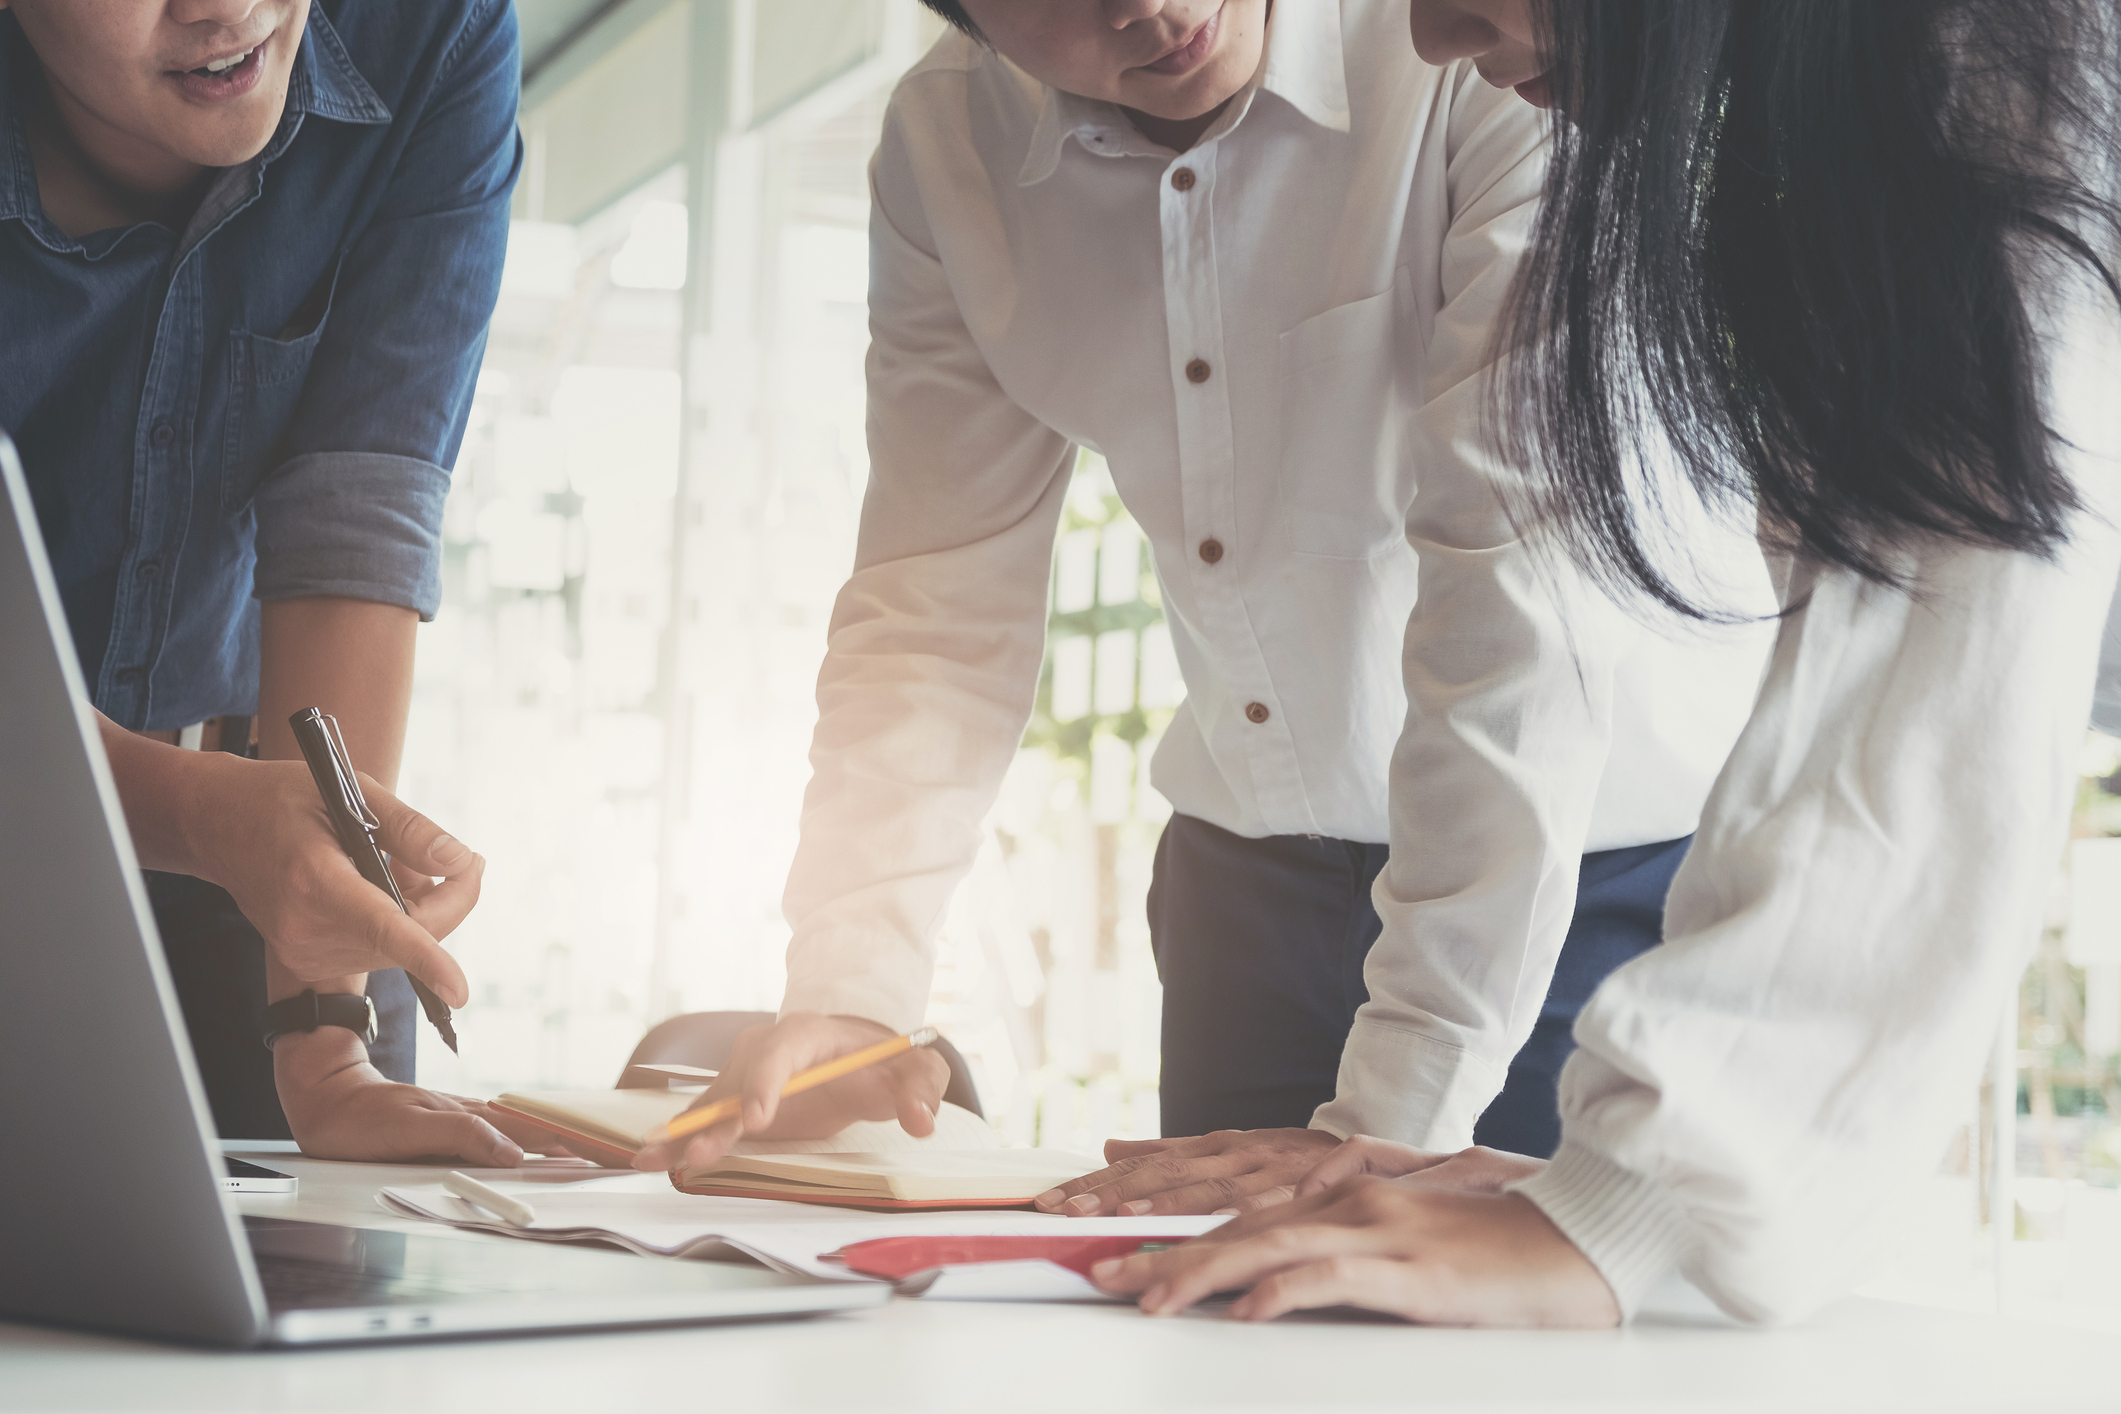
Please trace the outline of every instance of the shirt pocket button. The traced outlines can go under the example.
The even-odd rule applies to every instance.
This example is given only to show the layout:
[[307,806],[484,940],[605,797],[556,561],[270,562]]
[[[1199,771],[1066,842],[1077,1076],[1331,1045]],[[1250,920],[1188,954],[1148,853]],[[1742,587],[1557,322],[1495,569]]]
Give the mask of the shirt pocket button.
[[1255,724],[1263,724],[1268,721],[1271,715],[1269,708],[1260,702],[1252,702],[1245,707],[1245,714],[1248,720]]

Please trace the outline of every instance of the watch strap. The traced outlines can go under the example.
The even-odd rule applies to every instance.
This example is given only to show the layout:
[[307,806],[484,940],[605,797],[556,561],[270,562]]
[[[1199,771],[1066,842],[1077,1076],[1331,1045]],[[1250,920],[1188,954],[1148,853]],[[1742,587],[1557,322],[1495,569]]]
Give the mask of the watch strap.
[[267,1006],[263,1015],[264,1024],[263,1041],[269,1050],[281,1035],[297,1032],[308,1033],[326,1026],[340,1027],[354,1032],[364,1044],[373,1044],[378,1034],[375,1008],[372,999],[364,994],[319,994],[306,988],[300,995]]

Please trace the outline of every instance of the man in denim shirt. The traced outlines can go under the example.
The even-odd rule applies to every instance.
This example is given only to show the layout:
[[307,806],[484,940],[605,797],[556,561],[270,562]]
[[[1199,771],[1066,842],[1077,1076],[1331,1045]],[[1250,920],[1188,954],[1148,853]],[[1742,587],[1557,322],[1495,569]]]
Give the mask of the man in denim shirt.
[[[359,1159],[446,1152],[476,1163],[514,1163],[521,1153],[469,1104],[412,1087],[413,998],[398,963],[462,1005],[467,982],[438,943],[475,902],[483,860],[391,797],[409,701],[415,625],[438,608],[441,513],[498,287],[518,156],[518,37],[508,0],[0,0],[0,133],[0,426],[16,439],[103,732],[218,1124],[227,1136],[294,1135],[309,1151]],[[312,704],[338,715],[415,913],[409,920],[357,876],[330,836],[286,718]],[[381,1017],[372,1054],[354,1021],[294,1030],[261,1047],[265,1006],[309,987],[349,1017],[366,987]]]

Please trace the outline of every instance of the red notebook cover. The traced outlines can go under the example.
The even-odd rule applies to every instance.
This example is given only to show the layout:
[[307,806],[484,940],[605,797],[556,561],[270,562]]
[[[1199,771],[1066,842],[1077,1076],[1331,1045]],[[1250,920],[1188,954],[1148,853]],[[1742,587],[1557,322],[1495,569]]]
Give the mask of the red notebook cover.
[[1187,1236],[951,1236],[882,1238],[851,1244],[829,1255],[858,1273],[895,1280],[938,1267],[1004,1261],[1043,1259],[1087,1277],[1092,1266],[1109,1258],[1130,1256],[1144,1247],[1174,1245],[1188,1240]]
[[497,1102],[489,1102],[492,1109],[509,1117],[520,1120],[561,1137],[572,1151],[598,1162],[621,1169],[630,1169],[635,1151],[618,1147],[607,1141],[555,1124],[549,1119],[532,1115]]

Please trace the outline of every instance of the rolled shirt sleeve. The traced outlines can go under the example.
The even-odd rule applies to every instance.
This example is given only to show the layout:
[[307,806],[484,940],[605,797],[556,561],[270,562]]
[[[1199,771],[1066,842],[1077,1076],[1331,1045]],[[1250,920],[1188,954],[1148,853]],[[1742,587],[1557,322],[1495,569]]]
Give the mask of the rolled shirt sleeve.
[[254,583],[255,596],[267,600],[315,596],[345,597],[401,605],[431,620],[441,603],[439,527],[450,481],[449,472],[429,461],[379,453],[319,451],[291,459],[261,486],[256,501],[260,548]]
[[258,488],[254,594],[263,600],[328,594],[400,605],[431,618],[439,606],[440,526],[449,479],[463,435],[505,257],[510,196],[522,156],[516,127],[519,58],[514,13],[504,0],[476,8],[447,51],[426,110],[408,128],[387,185],[341,259],[328,313],[280,463]]

